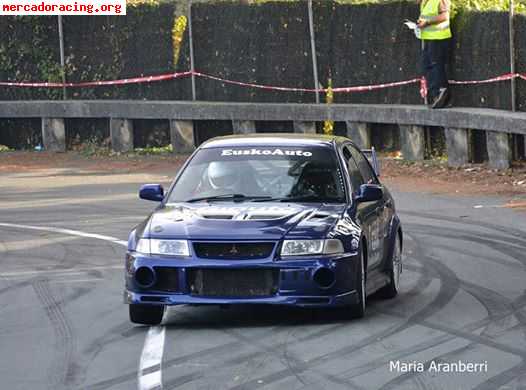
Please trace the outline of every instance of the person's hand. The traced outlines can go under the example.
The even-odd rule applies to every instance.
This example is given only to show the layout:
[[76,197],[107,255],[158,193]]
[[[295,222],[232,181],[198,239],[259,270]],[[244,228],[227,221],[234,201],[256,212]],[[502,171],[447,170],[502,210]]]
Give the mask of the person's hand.
[[419,28],[423,28],[426,27],[427,23],[425,19],[420,18],[419,20],[418,18],[417,24]]

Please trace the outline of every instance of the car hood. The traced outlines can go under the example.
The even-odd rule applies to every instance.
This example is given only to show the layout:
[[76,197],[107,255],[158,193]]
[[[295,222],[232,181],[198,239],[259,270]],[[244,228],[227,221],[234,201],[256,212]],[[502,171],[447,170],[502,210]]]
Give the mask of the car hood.
[[152,214],[143,234],[144,237],[157,238],[183,238],[195,240],[205,239],[210,240],[279,240],[285,236],[299,238],[324,238],[339,219],[345,208],[344,204],[300,204],[266,203],[262,204],[252,203],[225,203],[195,204],[178,204],[168,205],[156,211]]

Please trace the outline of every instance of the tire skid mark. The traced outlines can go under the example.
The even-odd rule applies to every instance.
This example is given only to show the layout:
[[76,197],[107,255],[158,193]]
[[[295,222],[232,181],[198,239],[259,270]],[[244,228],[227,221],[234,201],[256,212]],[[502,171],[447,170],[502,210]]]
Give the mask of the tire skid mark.
[[[473,251],[467,250],[464,248],[454,247],[454,254],[461,254],[469,257],[496,263],[512,269],[520,271],[524,271],[525,269],[521,262],[515,261],[516,262],[502,260],[494,257],[482,255]],[[451,246],[434,243],[434,248],[439,249],[445,251],[452,252],[453,250]],[[438,234],[432,234],[436,236]]]
[[[462,281],[461,288],[475,298],[475,299],[482,304],[488,313],[488,317],[491,321],[481,334],[483,336],[489,336],[489,327],[491,324],[502,323],[508,315],[515,314],[515,310],[513,309],[511,301],[500,294],[492,290],[466,281]],[[526,323],[522,323],[523,326],[526,326]]]
[[[504,386],[516,379],[526,375],[526,362],[524,359],[522,362],[515,366],[505,371],[498,374],[478,385],[472,390],[491,390],[500,389]],[[515,387],[515,389],[524,389],[526,386],[518,385],[522,387]],[[503,390],[508,389],[507,387],[504,387]]]
[[[426,326],[462,337],[467,338],[485,345],[491,347],[520,356],[526,356],[526,351],[525,351],[496,342],[484,336],[478,336],[461,331],[458,331],[453,328],[428,322],[417,316],[413,316],[412,320]],[[457,289],[465,287],[472,292],[478,292],[479,296],[484,295],[487,297],[489,293],[492,298],[499,297],[499,304],[508,300],[492,290],[482,288],[479,286],[457,279],[456,275],[453,274],[455,279],[456,279]],[[440,264],[439,259],[427,263],[425,264],[436,266]],[[508,311],[507,315],[519,312],[515,309]],[[395,315],[396,311],[392,310],[382,312]],[[444,275],[440,275],[440,279],[444,281]],[[418,232],[412,232],[412,234],[418,235]],[[443,269],[450,269],[442,265]],[[486,320],[491,321],[490,316]],[[431,257],[430,260],[434,260]]]
[[5,293],[11,292],[17,289],[22,288],[29,286],[30,286],[38,279],[36,278],[32,278],[34,279],[27,280],[20,282],[9,284],[9,279],[2,279],[3,281],[8,283],[8,286],[1,289],[0,290],[0,295],[1,295]]
[[[427,225],[411,224],[406,224],[411,228],[416,230],[409,230],[415,234],[432,236],[436,236],[449,239],[466,241],[479,244],[502,253],[514,259],[520,264],[523,270],[526,265],[526,260],[523,254],[526,250],[526,246],[516,247],[505,244],[502,244],[500,237],[488,236],[477,234],[467,234],[462,230],[448,229],[447,233],[441,228]],[[492,259],[492,261],[502,265],[510,267],[510,263],[499,259]]]
[[[53,366],[49,373],[50,383],[47,387],[54,390],[60,388],[70,388],[77,381],[80,371],[85,376],[85,370],[81,370],[73,359],[75,344],[71,326],[61,307],[72,302],[87,294],[94,288],[79,288],[72,295],[61,300],[56,300],[49,288],[49,279],[37,276],[0,290],[0,294],[9,291],[13,291],[13,288],[19,288],[31,285],[42,304],[48,318],[53,326],[56,343],[55,350],[59,352],[60,358],[53,360]],[[43,231],[55,234],[62,234],[106,241],[112,243],[126,246],[126,242],[111,237],[74,230],[51,227],[0,223],[0,227],[27,230]],[[63,244],[64,248],[64,256],[59,263],[50,268],[46,268],[45,272],[56,270],[64,271],[73,270],[75,265],[66,265],[67,254],[73,252]],[[101,271],[90,269],[86,272],[99,276]],[[134,380],[137,375],[136,371],[133,375]],[[113,244],[107,247],[113,248]]]
[[[314,368],[317,366],[330,361],[341,358],[358,351],[364,347],[376,341],[380,338],[384,338],[396,332],[392,327],[384,331],[367,337],[357,344],[346,346],[337,350],[319,356],[307,362],[301,361],[300,364],[294,365],[294,370],[297,372],[303,372]],[[288,368],[264,376],[231,388],[231,390],[235,390],[259,388],[281,380],[290,377],[291,373],[289,368]]]
[[[166,360],[163,361],[163,367],[166,368],[175,366],[181,364],[183,364],[194,359],[212,354],[224,355],[239,347],[240,343],[237,341],[233,341],[221,345],[205,349],[189,354]],[[86,386],[90,389],[101,390],[107,389],[119,384],[135,379],[137,375],[136,371],[121,375]],[[171,388],[165,382],[163,388],[167,389]],[[244,357],[242,361],[244,361]]]
[[[246,344],[254,347],[266,353],[274,356],[281,361],[290,375],[287,376],[294,376],[303,386],[307,386],[308,384],[301,376],[302,373],[310,369],[315,371],[330,382],[341,385],[342,381],[338,378],[332,375],[321,372],[317,370],[313,367],[309,367],[306,362],[290,354],[286,354],[287,343],[287,339],[283,343],[277,345],[269,346],[259,342],[255,342],[250,338],[238,333],[234,331],[227,332],[227,334],[236,338]],[[357,385],[344,381],[345,385],[354,389],[358,389]],[[295,342],[305,342],[304,338],[298,338]],[[288,332],[287,338],[289,337],[293,329]],[[244,389],[245,383],[239,385]],[[268,382],[263,381],[264,385],[268,384]],[[248,386],[249,390],[253,386]],[[248,381],[249,383],[253,381]]]
[[[365,364],[347,371],[341,374],[349,378],[353,378],[364,374],[380,367],[392,360],[399,360],[401,359],[437,346],[454,339],[458,336],[447,333],[446,334],[433,338],[434,339],[424,341],[416,345],[400,350],[395,351]],[[467,325],[462,328],[465,332],[474,331],[483,327],[487,327],[490,322],[489,316],[485,318]],[[381,310],[374,310],[384,314],[397,315],[392,312],[379,309]]]
[[294,356],[289,354],[288,347],[290,338],[294,335],[295,331],[293,328],[287,334],[284,341],[282,345],[282,352],[280,361],[289,368],[290,372],[295,376],[296,380],[305,386],[308,382],[305,382],[301,376],[301,373],[296,371],[291,363],[293,361],[296,366],[301,360],[295,358]]
[[48,374],[50,382],[47,388],[54,389],[63,388],[73,383],[75,379],[75,371],[73,355],[75,346],[72,328],[63,311],[61,305],[54,297],[50,289],[47,281],[40,280],[33,283],[33,288],[39,299],[53,328],[55,336],[55,350],[58,355],[56,359],[52,359],[52,363],[51,368]]
[[[524,301],[522,306],[516,304],[497,292],[493,290],[468,282],[464,280],[460,280],[460,288],[468,293],[481,303],[489,314],[488,319],[498,319],[515,313],[523,307],[526,303]],[[421,268],[410,265],[406,265],[405,268],[416,272],[422,272]]]
[[[488,327],[496,321],[503,320],[505,316],[512,315],[519,321],[520,327],[523,331],[526,339],[526,314],[520,311],[526,304],[526,291],[518,298],[512,302],[507,298],[493,290],[465,281],[461,281],[461,288],[470,294],[482,304],[489,313],[489,317],[493,320],[483,331],[482,336],[488,336]],[[521,263],[526,265],[523,253],[516,249],[492,240],[486,240],[479,237],[469,237],[464,234],[463,238],[468,241],[473,241],[497,250],[520,261]],[[445,236],[452,239],[459,238],[458,236],[443,233],[439,231],[433,235]],[[421,234],[426,234],[420,231]]]
[[143,334],[145,329],[133,326],[129,321],[124,321],[109,329],[107,332],[93,340],[87,347],[82,350],[82,355],[90,355],[94,354],[96,356],[104,346],[106,346],[120,340],[133,336],[137,334]]
[[[524,358],[526,358],[526,350],[507,345],[484,336],[479,336],[469,332],[461,328],[457,329],[425,320],[417,320],[416,323],[423,326],[450,334],[451,335],[467,339],[472,341],[503,352],[508,353]],[[381,310],[381,313],[387,314],[404,318],[404,315],[393,310]],[[491,320],[488,318],[480,321],[480,327],[486,326]]]
[[[346,346],[340,349],[319,356],[307,362],[300,361],[300,366],[294,366],[295,370],[301,372],[311,369],[319,365],[348,355],[360,350],[366,346],[379,340],[390,336],[400,332],[412,326],[413,321],[421,322],[449,303],[454,296],[458,292],[459,281],[451,270],[443,265],[433,264],[435,260],[431,260],[431,269],[438,275],[442,282],[439,292],[433,301],[427,306],[416,313],[404,319],[403,323],[392,327],[367,337],[357,344]],[[236,390],[258,388],[276,382],[285,378],[290,377],[290,369],[285,369],[267,375],[232,388]],[[416,242],[415,253],[422,253],[422,248]],[[421,261],[420,256],[415,256],[417,261]],[[445,281],[450,282],[447,287]],[[352,382],[345,382],[349,386]]]
[[[465,332],[473,331],[484,326],[484,330],[481,334],[481,337],[487,337],[486,332],[489,326],[495,319],[499,319],[512,313],[513,311],[508,300],[491,290],[480,287],[467,282],[461,282],[461,288],[473,296],[482,303],[490,315],[481,321],[473,323],[462,329]],[[390,389],[401,384],[407,380],[415,380],[423,375],[418,372],[409,372],[402,375],[385,384],[381,389]],[[440,359],[443,356],[449,355],[471,349],[480,344],[472,341],[466,346],[457,350],[451,351],[427,361],[424,365],[426,368],[432,360]],[[437,342],[433,345],[429,345],[429,347],[437,346],[445,342],[452,340],[457,337],[448,333],[447,335],[439,337],[442,341]],[[400,359],[415,352],[412,351],[406,355],[401,354],[391,359],[383,358],[384,363],[390,360]],[[420,352],[428,348],[421,344],[422,348],[416,352]],[[504,305],[504,310],[498,307],[499,302]],[[367,372],[362,371],[352,376],[365,374]],[[492,303],[487,303],[487,297],[491,297]],[[379,364],[371,368],[373,369],[378,368]],[[423,379],[420,379],[419,383],[423,383]],[[395,355],[400,351],[392,353]],[[488,387],[487,390],[495,388]]]
[[[399,350],[394,351],[383,356],[382,357],[366,363],[360,366],[345,371],[340,374],[349,380],[367,373],[387,364],[392,360],[399,360],[412,355],[440,345],[456,338],[457,337],[448,334],[444,334],[422,342],[413,346]],[[486,321],[482,322],[478,322],[468,325],[466,331],[474,330],[485,325]]]
[[450,217],[442,215],[432,214],[434,213],[419,212],[407,210],[403,210],[398,209],[398,212],[402,215],[406,215],[419,217],[425,219],[437,220],[442,221],[446,221],[465,225],[479,227],[483,227],[503,233],[507,236],[512,235],[516,237],[521,238],[522,240],[526,239],[526,231],[523,230],[501,225],[488,223],[480,220],[474,221],[470,221],[456,217]]
[[[447,333],[445,335],[439,336],[431,340],[425,341],[409,348],[395,351],[387,355],[385,355],[381,358],[345,372],[345,376],[350,375],[350,378],[362,375],[379,367],[392,360],[400,359],[436,346],[454,339],[458,337],[458,336]],[[491,322],[490,316],[483,319],[467,325],[461,329],[465,332],[471,332],[481,328],[482,327],[487,327]],[[391,311],[380,310],[382,313],[394,315]]]
[[[165,383],[165,389],[172,389],[184,384],[206,377],[206,371],[212,368],[225,368],[234,366],[245,363],[247,360],[254,359],[260,356],[262,347],[251,339],[232,331],[226,330],[227,334],[237,339],[231,343],[198,352],[193,354],[180,357],[168,361],[163,364],[165,368],[176,364],[180,364],[203,355],[208,351],[215,353],[222,352],[229,352],[234,349],[236,349],[245,344],[252,346],[256,351],[248,354],[244,354],[208,367],[206,370],[202,370],[189,375],[181,381],[175,380]],[[304,336],[296,340],[298,342],[306,342],[323,336],[329,334],[335,330],[347,325],[347,323],[341,323]],[[272,347],[265,347],[279,358],[280,356],[280,345]],[[260,340],[270,335],[276,336],[274,330],[278,327],[273,327],[260,338]],[[337,382],[337,378],[332,378],[327,375],[327,379]],[[180,314],[184,316],[192,318],[188,313]]]
[[[420,262],[428,274],[436,276],[440,281],[440,287],[438,293],[431,303],[424,308],[410,316],[407,320],[412,321],[417,321],[422,320],[432,315],[443,308],[452,300],[459,290],[460,286],[460,281],[452,270],[448,267],[444,265],[436,258],[426,252],[419,242],[415,240],[415,253],[414,257]],[[417,232],[411,232],[412,235],[417,235]]]
[[[516,311],[511,308],[511,304],[508,299],[497,293],[492,290],[481,287],[465,281],[459,281],[459,287],[475,297],[488,311],[489,316],[480,322],[469,325],[465,331],[474,330],[484,326],[486,331],[488,326],[492,323],[490,320],[499,319],[504,315],[512,314]],[[369,369],[375,369],[385,363],[386,357],[373,361],[357,369],[359,373],[354,373],[351,377],[364,374]],[[417,346],[420,351],[450,340],[457,336],[447,335],[438,338],[436,342],[422,343]],[[392,353],[399,358],[419,351],[413,351],[410,349],[401,354],[400,351]],[[427,268],[423,268],[407,265],[406,267],[417,272],[425,271],[428,272]],[[387,314],[393,314],[390,310]]]

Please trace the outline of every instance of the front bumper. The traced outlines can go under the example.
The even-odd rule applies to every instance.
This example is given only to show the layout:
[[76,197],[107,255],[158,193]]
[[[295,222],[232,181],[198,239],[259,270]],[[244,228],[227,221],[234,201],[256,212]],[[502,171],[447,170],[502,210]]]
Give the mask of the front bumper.
[[[355,252],[338,256],[307,259],[275,260],[207,260],[195,258],[181,259],[137,256],[129,254],[126,263],[126,288],[124,294],[124,302],[130,304],[169,305],[191,304],[200,305],[263,304],[308,307],[320,307],[341,306],[358,303],[358,296],[356,289],[357,273],[359,265],[359,258]],[[198,270],[210,270],[210,269],[236,272],[250,270],[250,272],[271,272],[275,277],[274,284],[267,294],[255,296],[251,294],[230,296],[208,296],[196,292],[191,277]],[[136,271],[145,268],[152,270],[162,283],[154,281],[147,287],[137,282]],[[324,276],[333,275],[333,281],[320,286],[320,270],[326,272]],[[168,270],[173,282],[168,281],[162,273]]]
[[197,305],[220,305],[243,304],[257,304],[280,305],[304,307],[318,307],[341,306],[358,303],[358,296],[355,290],[341,294],[332,296],[306,296],[308,295],[282,296],[278,294],[273,296],[265,297],[242,298],[238,297],[233,298],[223,297],[198,297],[187,294],[136,293],[126,290],[124,294],[125,303],[130,304],[172,305],[190,304]]

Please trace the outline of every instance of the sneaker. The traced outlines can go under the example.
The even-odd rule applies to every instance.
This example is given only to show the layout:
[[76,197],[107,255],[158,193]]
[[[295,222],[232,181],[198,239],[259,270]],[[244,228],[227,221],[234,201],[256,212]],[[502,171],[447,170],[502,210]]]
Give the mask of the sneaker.
[[436,109],[442,108],[445,106],[448,99],[448,89],[446,88],[440,88],[438,96],[435,98],[431,106],[431,108]]

